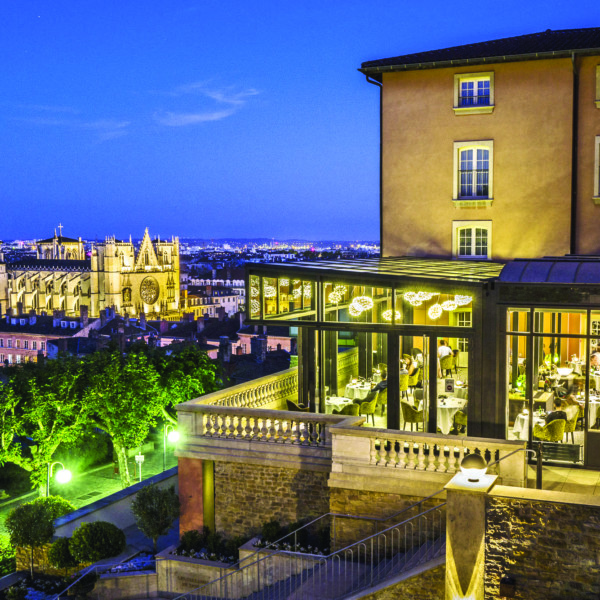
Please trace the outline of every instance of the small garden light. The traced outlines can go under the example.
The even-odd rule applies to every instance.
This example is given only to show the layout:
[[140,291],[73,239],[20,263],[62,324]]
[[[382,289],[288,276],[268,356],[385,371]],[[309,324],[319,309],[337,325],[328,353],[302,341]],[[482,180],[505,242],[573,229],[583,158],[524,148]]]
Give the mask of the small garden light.
[[167,443],[176,444],[180,439],[180,433],[176,430],[174,425],[170,424],[165,424],[163,432],[163,471],[166,470],[166,451]]
[[484,476],[487,470],[487,463],[479,454],[471,453],[464,457],[461,462],[460,467],[462,472],[467,478],[469,482],[476,483]]

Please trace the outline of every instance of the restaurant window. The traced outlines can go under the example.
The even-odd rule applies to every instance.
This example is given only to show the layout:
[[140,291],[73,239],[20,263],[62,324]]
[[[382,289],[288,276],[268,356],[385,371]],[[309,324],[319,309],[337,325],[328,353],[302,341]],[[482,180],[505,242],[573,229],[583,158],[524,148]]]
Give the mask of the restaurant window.
[[453,256],[460,259],[473,259],[486,260],[491,258],[492,232],[492,226],[491,221],[453,221]]
[[453,199],[458,206],[471,206],[490,205],[493,198],[493,140],[485,141],[461,142],[454,142],[454,165],[453,188]]
[[21,363],[22,358],[20,354],[17,354],[16,357],[16,363],[19,364]]
[[3,364],[5,360],[5,356],[4,354],[0,354],[0,364]]
[[456,115],[491,113],[494,108],[494,72],[486,72],[484,73],[473,73],[455,74],[454,79],[454,111]]
[[12,354],[8,354],[7,358],[8,364],[12,364],[13,362],[13,358]]

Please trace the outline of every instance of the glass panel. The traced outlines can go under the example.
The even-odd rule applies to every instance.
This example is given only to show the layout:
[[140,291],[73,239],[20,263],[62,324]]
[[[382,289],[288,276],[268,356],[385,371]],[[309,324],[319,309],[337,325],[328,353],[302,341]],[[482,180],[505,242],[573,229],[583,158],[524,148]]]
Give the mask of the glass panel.
[[440,293],[436,291],[427,291],[416,288],[396,291],[396,310],[402,314],[402,324],[456,326],[468,326],[463,319],[463,325],[459,324],[457,314],[466,311],[471,312],[473,297],[467,293]]
[[555,309],[536,309],[534,313],[534,332],[539,333],[554,333],[576,335],[583,335],[587,334],[587,311],[558,311]]
[[527,358],[527,338],[523,336],[514,336],[508,335],[507,339],[506,380],[507,384],[506,393],[506,412],[507,439],[528,440],[529,438],[530,400],[527,396],[526,376]]
[[[295,279],[283,276],[278,278],[272,277],[262,277],[263,311],[264,318],[282,319],[315,320],[316,316],[315,306],[316,286],[314,281],[303,279]],[[251,276],[251,293],[255,294],[254,288],[260,289],[260,285],[256,286]]]
[[[468,379],[468,338],[439,339],[438,346],[437,383],[437,422],[438,430],[445,435],[451,434],[466,435],[467,429]],[[451,316],[456,325],[460,321],[465,327],[470,326],[472,317],[470,310],[465,310]],[[464,352],[458,347],[467,348]],[[460,344],[459,339],[463,340]]]
[[350,405],[358,405],[358,412],[368,418],[365,426],[387,427],[387,338],[386,334],[364,333],[345,331],[321,331],[322,346],[323,390],[321,395],[325,400],[325,412],[332,413],[343,411],[347,413],[355,410]]
[[530,332],[530,311],[527,309],[521,309],[509,308],[507,311],[507,331],[518,332]]
[[252,275],[250,277],[250,288],[249,292],[250,298],[249,302],[250,310],[250,317],[256,319],[260,319],[260,277]]
[[429,393],[428,389],[429,375],[428,361],[429,351],[429,338],[425,336],[402,336],[400,340],[400,351],[401,359],[399,377],[399,392],[401,407],[401,414],[400,427],[404,430],[418,430],[427,431]]
[[324,282],[323,287],[324,314],[326,321],[354,323],[371,323],[390,324],[403,322],[401,311],[397,310],[395,315],[392,314],[392,294],[390,288],[366,286],[340,282]]

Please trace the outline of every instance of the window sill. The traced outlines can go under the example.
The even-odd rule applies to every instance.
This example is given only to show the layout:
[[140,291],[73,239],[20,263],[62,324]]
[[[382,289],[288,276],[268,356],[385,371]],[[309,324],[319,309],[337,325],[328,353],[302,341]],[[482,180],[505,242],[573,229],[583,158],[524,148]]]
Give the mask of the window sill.
[[493,202],[493,198],[488,198],[484,199],[453,199],[453,205],[457,208],[484,208],[491,207]]
[[494,105],[486,105],[484,106],[473,106],[457,107],[453,107],[454,113],[458,116],[472,114],[488,114],[492,113],[494,109]]
[[596,196],[592,198],[595,205],[600,205],[600,196]]

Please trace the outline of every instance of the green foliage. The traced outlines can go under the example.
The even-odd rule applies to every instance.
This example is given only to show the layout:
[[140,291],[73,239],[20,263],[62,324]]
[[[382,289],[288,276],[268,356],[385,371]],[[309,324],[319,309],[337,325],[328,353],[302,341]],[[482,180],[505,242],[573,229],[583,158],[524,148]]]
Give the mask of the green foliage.
[[18,584],[12,586],[6,590],[4,594],[6,600],[25,600],[28,593],[28,590],[24,581],[23,581]]
[[83,523],[74,531],[69,543],[69,548],[74,558],[80,563],[89,563],[120,554],[125,549],[126,543],[125,536],[122,530],[111,523],[103,521],[96,521],[89,523]]
[[273,542],[279,539],[284,536],[286,532],[277,520],[272,520],[262,525],[261,530],[261,536],[264,541]]
[[50,511],[46,505],[32,502],[20,506],[10,512],[5,522],[5,526],[9,533],[10,537],[10,541],[13,546],[26,547],[30,549],[31,559],[31,574],[33,577],[33,553],[34,549],[43,545],[51,540],[55,530],[52,515]]
[[76,566],[79,564],[73,556],[70,550],[70,542],[69,538],[59,538],[53,543],[48,552],[48,559],[51,565],[60,569],[65,569]]
[[226,560],[238,556],[239,547],[243,545],[248,541],[249,537],[237,536],[228,539],[217,532],[213,532],[206,526],[199,530],[189,530],[182,535],[177,552],[181,555],[188,556],[192,556],[196,554],[203,554],[213,559],[219,557]]
[[53,456],[53,460],[63,462],[74,473],[82,473],[91,468],[107,464],[111,462],[113,450],[112,442],[108,434],[95,428],[91,424],[82,428],[81,434],[81,438],[73,442],[61,444]]
[[180,516],[180,503],[173,487],[165,489],[153,485],[143,488],[138,492],[131,506],[138,528],[153,541],[155,553],[157,549],[157,541],[159,537],[167,534],[175,520]]
[[14,572],[16,567],[15,550],[11,543],[8,535],[0,535],[0,577]]
[[69,501],[59,496],[50,496],[46,497],[40,497],[27,504],[44,506],[49,513],[53,521],[59,517],[74,511],[77,507]]
[[179,546],[179,550],[188,553],[192,551],[199,551],[206,547],[206,540],[209,533],[209,527],[204,526],[201,531],[196,529],[185,532],[181,537]]

